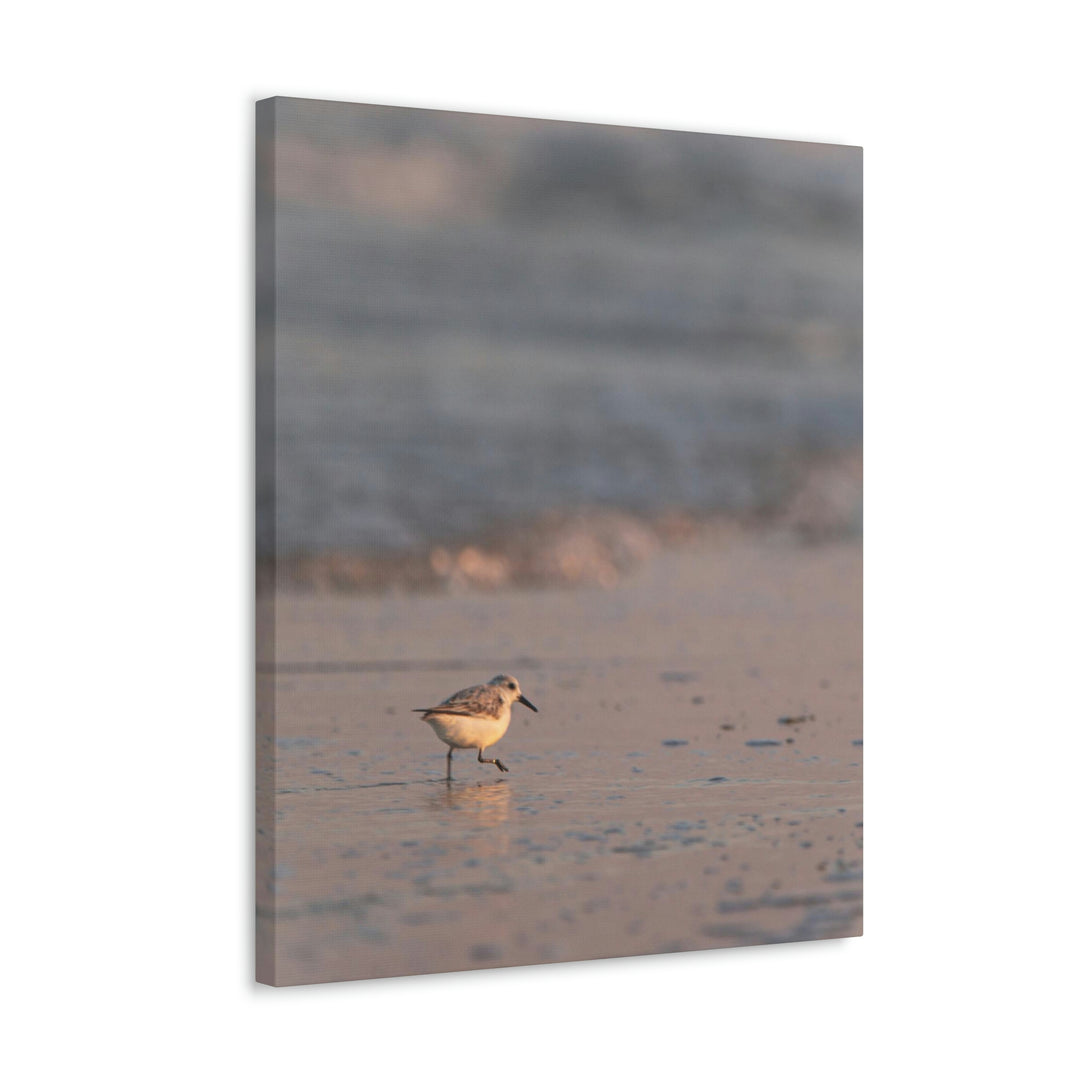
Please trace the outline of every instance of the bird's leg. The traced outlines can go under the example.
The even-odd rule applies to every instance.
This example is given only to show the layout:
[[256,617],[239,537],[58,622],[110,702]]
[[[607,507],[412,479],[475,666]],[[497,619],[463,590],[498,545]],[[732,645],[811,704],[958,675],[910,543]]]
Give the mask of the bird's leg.
[[446,777],[447,781],[451,780],[451,764],[452,754],[454,747],[451,746],[448,751],[447,758]]
[[509,772],[508,768],[498,759],[486,759],[482,757],[483,748],[478,749],[478,755],[477,759],[479,763],[492,763],[496,765],[501,772]]

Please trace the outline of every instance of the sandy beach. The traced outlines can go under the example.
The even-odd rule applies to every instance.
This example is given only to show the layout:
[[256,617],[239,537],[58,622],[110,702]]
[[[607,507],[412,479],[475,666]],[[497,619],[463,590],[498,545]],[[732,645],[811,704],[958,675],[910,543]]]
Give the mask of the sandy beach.
[[[259,602],[258,757],[257,927],[260,981],[286,985],[858,935],[862,925],[862,741],[861,544],[850,540],[805,547],[786,539],[751,535],[659,553],[615,587],[401,595],[278,593]],[[500,672],[515,674],[539,714],[518,707],[497,754],[511,769],[506,775],[458,750],[451,784],[445,781],[445,747],[412,710]]]

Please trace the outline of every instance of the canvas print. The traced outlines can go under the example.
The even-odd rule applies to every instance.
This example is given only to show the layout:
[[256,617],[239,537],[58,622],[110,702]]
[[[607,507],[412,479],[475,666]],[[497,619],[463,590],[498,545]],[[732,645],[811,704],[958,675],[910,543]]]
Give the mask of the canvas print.
[[861,150],[855,147],[276,97],[257,104],[256,609],[256,978],[277,986],[845,937],[862,933],[862,533]]

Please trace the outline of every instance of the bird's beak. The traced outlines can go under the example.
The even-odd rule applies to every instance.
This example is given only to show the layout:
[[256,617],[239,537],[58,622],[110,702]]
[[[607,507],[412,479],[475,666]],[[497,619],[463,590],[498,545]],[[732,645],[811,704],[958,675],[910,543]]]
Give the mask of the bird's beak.
[[522,695],[520,695],[518,700],[524,705],[533,711],[538,713],[538,709],[527,699]]

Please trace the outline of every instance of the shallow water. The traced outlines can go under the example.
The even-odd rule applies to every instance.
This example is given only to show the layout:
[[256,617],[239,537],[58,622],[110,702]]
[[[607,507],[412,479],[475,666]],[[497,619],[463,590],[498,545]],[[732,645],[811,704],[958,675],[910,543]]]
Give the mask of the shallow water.
[[[842,545],[828,550],[763,550],[665,557],[632,584],[608,592],[510,593],[484,597],[278,598],[278,665],[263,660],[259,706],[276,712],[277,731],[260,742],[260,779],[271,795],[262,807],[258,927],[262,949],[275,955],[277,984],[361,978],[843,936],[862,933],[862,755],[858,548]],[[445,748],[409,709],[494,675],[493,664],[513,670],[540,714],[518,710],[496,753],[511,769],[504,776],[466,750],[455,752],[452,782],[445,779]],[[651,629],[635,637],[634,622]]]
[[514,758],[514,777],[475,779],[476,763],[458,769],[470,779],[392,781],[407,770],[378,769],[379,780],[329,777],[328,784],[289,789],[278,799],[278,866],[274,881],[277,942],[286,982],[369,977],[842,936],[861,932],[861,824],[858,775],[835,781],[714,779],[705,774],[733,763],[717,755],[692,762],[698,775],[686,779],[652,778],[655,755],[638,758],[621,779],[598,779],[593,772],[610,772],[592,755],[561,762],[532,755]]

